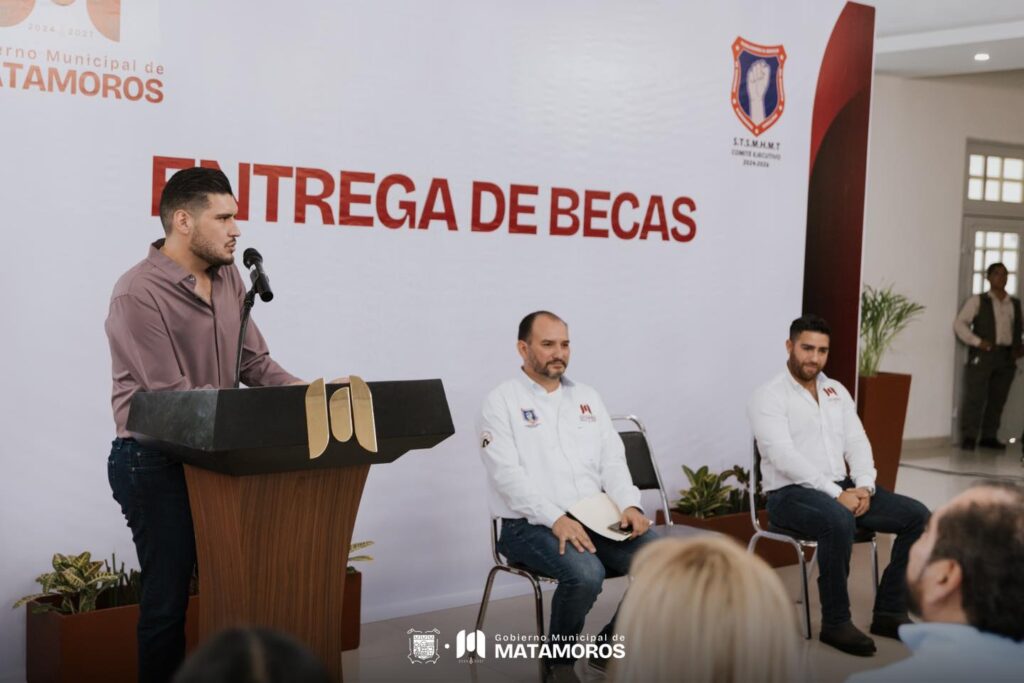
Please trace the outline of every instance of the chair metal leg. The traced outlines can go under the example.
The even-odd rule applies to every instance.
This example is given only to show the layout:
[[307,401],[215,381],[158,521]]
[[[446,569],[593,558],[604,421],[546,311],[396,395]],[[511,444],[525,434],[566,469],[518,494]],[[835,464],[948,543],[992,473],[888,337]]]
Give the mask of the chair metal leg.
[[876,539],[872,539],[871,544],[872,566],[873,586],[875,595],[877,596],[879,585],[879,574],[878,561],[877,544]]
[[497,573],[501,568],[495,565],[490,571],[488,575],[482,599],[478,613],[475,630],[481,631],[483,626],[484,620],[492,589],[494,580]]
[[[537,631],[542,643],[544,634],[543,599],[539,581],[531,577],[530,580],[534,591],[537,626]],[[538,658],[540,681],[544,681],[546,672],[545,659]]]
[[802,590],[804,610],[805,638],[809,640],[812,638],[811,625],[811,619],[809,601],[808,572],[807,562],[802,548],[798,547],[797,549],[800,565],[802,584]]
[[531,582],[534,592],[538,635],[543,637],[545,633],[543,611],[543,599],[540,584],[536,579],[531,579]]

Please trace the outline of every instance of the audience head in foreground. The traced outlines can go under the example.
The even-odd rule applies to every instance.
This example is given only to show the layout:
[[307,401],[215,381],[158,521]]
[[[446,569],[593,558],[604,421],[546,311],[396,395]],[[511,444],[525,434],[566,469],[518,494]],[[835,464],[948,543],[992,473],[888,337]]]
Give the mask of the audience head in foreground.
[[969,488],[933,514],[925,532],[911,549],[907,573],[911,612],[924,622],[900,627],[900,637],[912,651],[912,657],[887,667],[854,676],[851,681],[953,681],[970,680],[1001,681],[1020,680],[1024,654],[1024,487],[1002,482],[986,482]]
[[732,539],[712,537],[687,540],[669,538],[655,542],[637,554],[633,564],[633,578],[620,610],[617,630],[624,638],[626,657],[613,663],[614,681],[674,682],[683,680],[694,683],[788,682],[796,678],[798,638],[793,606],[774,571],[756,555],[749,554]]
[[296,640],[286,635],[264,628],[235,628],[223,631],[191,655],[174,678],[175,683],[330,683],[331,679],[323,665],[316,656]]

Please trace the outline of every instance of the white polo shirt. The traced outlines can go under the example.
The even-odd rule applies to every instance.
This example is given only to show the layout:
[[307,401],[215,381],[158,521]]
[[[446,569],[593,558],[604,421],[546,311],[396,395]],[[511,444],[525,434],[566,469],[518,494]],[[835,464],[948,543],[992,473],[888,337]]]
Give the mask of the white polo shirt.
[[793,377],[788,368],[756,390],[748,405],[748,414],[762,459],[761,466],[764,490],[769,491],[795,484],[820,490],[836,498],[843,490],[837,483],[847,478],[846,463],[855,486],[874,489],[876,476],[871,447],[857,414],[855,404],[844,385],[819,373],[817,380],[817,401]]
[[559,389],[550,393],[521,372],[520,376],[497,387],[484,400],[480,422],[481,456],[487,472],[490,491],[490,507],[493,515],[509,518],[525,518],[531,523],[550,527],[578,501],[604,490],[622,511],[631,506],[640,507],[640,492],[633,484],[625,458],[624,447],[597,392],[586,385],[575,383],[563,377]]

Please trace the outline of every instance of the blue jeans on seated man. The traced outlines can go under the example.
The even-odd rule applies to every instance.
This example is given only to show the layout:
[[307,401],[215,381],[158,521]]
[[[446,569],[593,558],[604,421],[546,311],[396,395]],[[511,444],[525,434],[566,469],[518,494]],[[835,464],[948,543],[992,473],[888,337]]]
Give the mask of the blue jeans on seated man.
[[141,569],[141,593],[139,621],[137,626],[139,679],[143,683],[164,683],[170,680],[185,657],[184,631],[190,581],[196,564],[194,532],[183,467],[159,451],[143,447],[133,439],[116,438],[108,460],[108,477],[114,499],[118,502],[131,530]]
[[[768,493],[767,509],[771,523],[817,540],[819,574],[818,583],[822,609],[822,625],[828,627],[841,625],[851,619],[847,581],[855,529],[861,527],[878,532],[897,534],[892,550],[890,563],[883,573],[874,604],[874,613],[900,615],[907,612],[906,573],[909,549],[925,529],[930,513],[924,505],[909,497],[893,493],[877,486],[868,511],[856,518],[847,508],[824,492],[798,485],[790,485]],[[854,487],[853,481],[848,478],[838,483],[844,490]]]
[[[580,552],[567,542],[564,555],[559,555],[559,542],[548,526],[530,524],[524,519],[506,519],[502,520],[498,549],[510,563],[524,565],[532,570],[557,580],[558,584],[552,599],[549,636],[560,636],[564,639],[550,642],[572,643],[583,630],[585,619],[601,591],[606,576],[625,576],[628,572],[632,558],[639,549],[657,538],[653,529],[634,539],[623,541],[614,541],[592,533],[588,533],[597,551],[595,555],[588,551]],[[614,629],[616,613],[600,633],[597,642],[609,641]],[[551,660],[549,664],[572,664],[574,659]]]

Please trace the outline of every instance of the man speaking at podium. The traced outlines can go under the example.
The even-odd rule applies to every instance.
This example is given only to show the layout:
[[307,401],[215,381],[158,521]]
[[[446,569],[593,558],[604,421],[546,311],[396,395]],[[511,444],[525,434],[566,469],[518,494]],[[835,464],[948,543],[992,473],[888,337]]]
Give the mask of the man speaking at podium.
[[[570,355],[567,324],[551,312],[539,311],[527,315],[520,323],[517,346],[524,363],[518,376],[494,389],[484,401],[481,422],[481,451],[491,490],[491,512],[502,518],[498,550],[510,561],[559,580],[551,605],[550,635],[555,643],[575,643],[584,626],[586,616],[601,591],[605,574],[626,575],[633,555],[655,535],[648,532],[650,523],[640,508],[640,492],[633,483],[624,455],[624,447],[596,390],[564,378]],[[591,533],[567,512],[576,502],[605,491],[621,513],[620,528],[632,528],[626,540],[610,540]],[[546,661],[548,681],[576,681],[572,658],[555,658]],[[614,629],[614,617],[597,638],[605,643]],[[590,665],[603,670],[605,661],[591,658]]]
[[[168,681],[185,656],[184,628],[189,586],[196,560],[195,541],[183,465],[152,449],[142,447],[125,428],[132,396],[137,392],[232,387],[245,286],[238,270],[233,266],[238,228],[234,218],[238,209],[228,178],[219,170],[192,167],[172,175],[161,195],[160,214],[166,237],[151,244],[147,257],[121,276],[114,288],[105,327],[111,349],[113,384],[112,405],[117,434],[108,461],[108,476],[112,491],[132,531],[141,569],[142,585],[138,631],[139,680],[145,683]],[[267,345],[254,322],[250,322],[242,348],[241,381],[248,386],[280,385],[300,382],[270,357]]]

